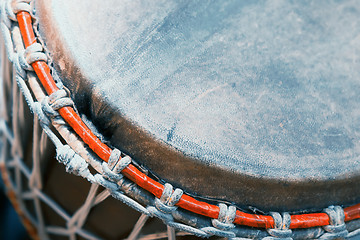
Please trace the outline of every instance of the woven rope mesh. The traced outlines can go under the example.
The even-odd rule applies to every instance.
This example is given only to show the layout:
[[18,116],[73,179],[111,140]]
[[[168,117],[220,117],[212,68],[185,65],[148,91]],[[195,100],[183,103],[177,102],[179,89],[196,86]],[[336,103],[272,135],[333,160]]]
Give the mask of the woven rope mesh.
[[[161,199],[157,199],[121,175],[111,176],[104,170],[107,165],[101,162],[85,145],[59,115],[49,118],[43,110],[47,103],[47,97],[33,71],[22,69],[18,62],[19,55],[24,49],[17,22],[3,17],[2,27],[6,48],[2,46],[2,74],[0,84],[1,96],[0,105],[1,109],[0,128],[2,145],[0,152],[0,166],[9,197],[18,212],[31,236],[35,239],[154,239],[196,238],[193,236],[236,239],[261,239],[350,238],[359,234],[360,220],[354,220],[346,224],[342,222],[336,226],[330,225],[323,228],[319,227],[309,229],[291,230],[282,228],[265,230],[228,224],[224,229],[216,225],[216,221],[170,206],[164,205]],[[225,204],[221,206],[226,212],[230,209]],[[173,187],[167,184],[171,193]],[[81,177],[65,172],[73,172]],[[1,2],[4,10],[5,2]]]

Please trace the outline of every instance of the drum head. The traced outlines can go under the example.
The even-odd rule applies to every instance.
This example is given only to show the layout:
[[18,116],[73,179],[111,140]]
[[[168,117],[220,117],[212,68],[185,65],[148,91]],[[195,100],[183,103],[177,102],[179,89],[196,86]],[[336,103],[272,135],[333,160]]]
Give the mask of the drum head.
[[335,204],[349,205],[360,201],[360,127],[360,81],[360,37],[359,5],[355,2],[336,2],[238,1],[198,2],[158,1],[154,2],[132,1],[104,1],[72,0],[55,1],[36,1],[40,35],[52,56],[54,77],[59,77],[70,91],[79,111],[92,121],[110,144],[128,154],[139,164],[161,179],[183,189],[187,193],[213,199],[230,201],[241,207],[251,206],[266,211],[300,211],[318,209]]

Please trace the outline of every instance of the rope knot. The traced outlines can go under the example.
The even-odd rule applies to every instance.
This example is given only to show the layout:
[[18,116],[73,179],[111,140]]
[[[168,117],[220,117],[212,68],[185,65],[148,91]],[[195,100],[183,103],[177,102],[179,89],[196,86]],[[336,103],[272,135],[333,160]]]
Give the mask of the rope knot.
[[43,52],[43,48],[41,44],[37,42],[34,43],[27,47],[25,51],[20,51],[18,52],[19,62],[22,68],[29,71],[34,71],[31,65],[33,63],[37,61],[47,61],[47,57],[45,53]]
[[330,224],[326,226],[322,226],[326,232],[322,235],[320,239],[344,239],[348,234],[344,220],[345,218],[344,211],[342,207],[338,206],[331,206],[323,210],[329,216]]
[[233,223],[236,213],[236,207],[234,206],[229,206],[229,208],[226,204],[220,203],[219,206],[219,214],[217,219],[212,219],[212,223],[214,227],[219,229],[227,231],[234,228],[235,226]]
[[70,97],[67,96],[69,95],[64,88],[56,91],[50,95],[48,100],[51,108],[56,111],[64,107],[70,106],[73,107],[74,105],[74,103]]
[[111,192],[116,192],[119,188],[119,186],[115,183],[111,181],[110,181],[102,176],[101,174],[97,173],[94,177],[97,183],[98,183],[102,186],[107,189]]
[[226,204],[220,203],[219,206],[219,214],[217,219],[213,219],[211,220],[213,227],[212,226],[206,227],[201,228],[201,230],[212,236],[213,235],[220,236],[226,238],[231,239],[236,237],[236,234],[230,230],[234,228],[235,226],[233,223],[234,220],[236,215],[236,207],[234,206],[229,206],[229,208]]
[[109,158],[108,163],[104,162],[102,163],[102,167],[103,173],[108,179],[113,181],[115,182],[119,182],[122,178],[121,171],[128,166],[131,162],[131,158],[128,156],[121,158],[121,151],[115,148],[112,151]]
[[56,151],[56,157],[59,162],[63,163],[66,167],[66,171],[73,174],[80,176],[81,176],[87,179],[91,182],[95,182],[95,179],[88,169],[88,163],[79,155],[68,145],[61,145],[63,146],[57,148]]
[[15,21],[17,21],[16,18],[16,14],[23,11],[27,12],[31,14],[32,8],[30,4],[31,0],[11,0],[9,1],[8,2],[8,8],[7,6],[9,13],[8,11],[9,18]]
[[164,185],[164,189],[160,198],[155,198],[155,207],[151,206],[148,206],[147,209],[152,216],[155,216],[161,219],[167,224],[173,222],[173,218],[172,214],[177,208],[175,205],[180,199],[183,193],[182,189],[177,189],[173,192],[173,187],[171,184],[167,183]]
[[274,221],[275,228],[271,229],[267,229],[267,232],[271,235],[262,239],[270,240],[281,239],[292,240],[292,230],[289,229],[291,222],[291,218],[290,214],[286,212],[281,214],[277,212],[272,212],[269,214],[273,217]]
[[11,1],[9,0],[5,2],[5,10],[7,17],[13,21],[17,21],[16,15],[13,10],[13,7],[12,6],[14,5],[13,1]]
[[8,0],[6,3],[6,5],[5,10],[8,17],[10,19],[13,21],[17,21],[16,15],[18,12],[25,11],[31,13],[32,8],[30,4],[31,0]]
[[155,205],[158,210],[164,213],[169,214],[176,210],[177,208],[175,205],[180,199],[183,193],[184,192],[180,189],[176,188],[174,192],[172,184],[166,183],[161,197],[159,198],[161,199],[155,198]]
[[49,97],[47,96],[45,96],[41,102],[41,106],[43,111],[45,115],[52,119],[53,119],[59,116],[59,113],[54,110],[49,104]]
[[41,108],[45,115],[51,119],[53,124],[64,125],[67,123],[62,119],[57,111],[58,110],[63,107],[69,106],[73,106],[73,102],[71,98],[67,97],[67,92],[63,89],[56,91],[49,96],[44,97],[41,103]]

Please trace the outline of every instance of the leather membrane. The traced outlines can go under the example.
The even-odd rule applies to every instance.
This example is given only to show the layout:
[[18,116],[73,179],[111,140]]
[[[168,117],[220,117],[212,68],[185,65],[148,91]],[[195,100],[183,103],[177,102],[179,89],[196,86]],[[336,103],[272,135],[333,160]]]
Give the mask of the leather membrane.
[[233,202],[242,207],[252,206],[265,211],[296,211],[320,209],[333,204],[353,204],[360,201],[360,190],[356,184],[359,180],[359,106],[359,45],[357,40],[360,32],[358,5],[352,1],[327,3],[320,1],[295,3],[262,1],[255,3],[251,1],[192,2],[182,1],[147,2],[143,1],[120,2],[116,1],[97,2],[64,0],[60,1],[37,1],[36,5],[40,34],[53,59],[53,76],[60,79],[70,91],[79,111],[91,120],[110,144],[128,154],[156,176],[194,195]]

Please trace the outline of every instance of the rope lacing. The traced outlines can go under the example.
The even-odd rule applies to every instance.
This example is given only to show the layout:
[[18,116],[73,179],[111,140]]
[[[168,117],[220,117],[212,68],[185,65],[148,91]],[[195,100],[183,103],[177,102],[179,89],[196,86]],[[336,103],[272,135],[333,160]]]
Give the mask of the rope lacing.
[[289,229],[291,222],[291,218],[290,214],[286,212],[281,214],[277,212],[272,212],[269,214],[273,217],[274,221],[275,228],[267,229],[268,233],[272,236],[266,237],[263,239],[270,240],[280,239],[287,240],[292,240],[292,230]]
[[330,224],[322,228],[326,231],[325,232],[321,237],[320,239],[345,239],[345,238],[348,234],[344,220],[345,218],[344,211],[342,207],[340,206],[331,206],[323,210],[329,216],[330,220]]

